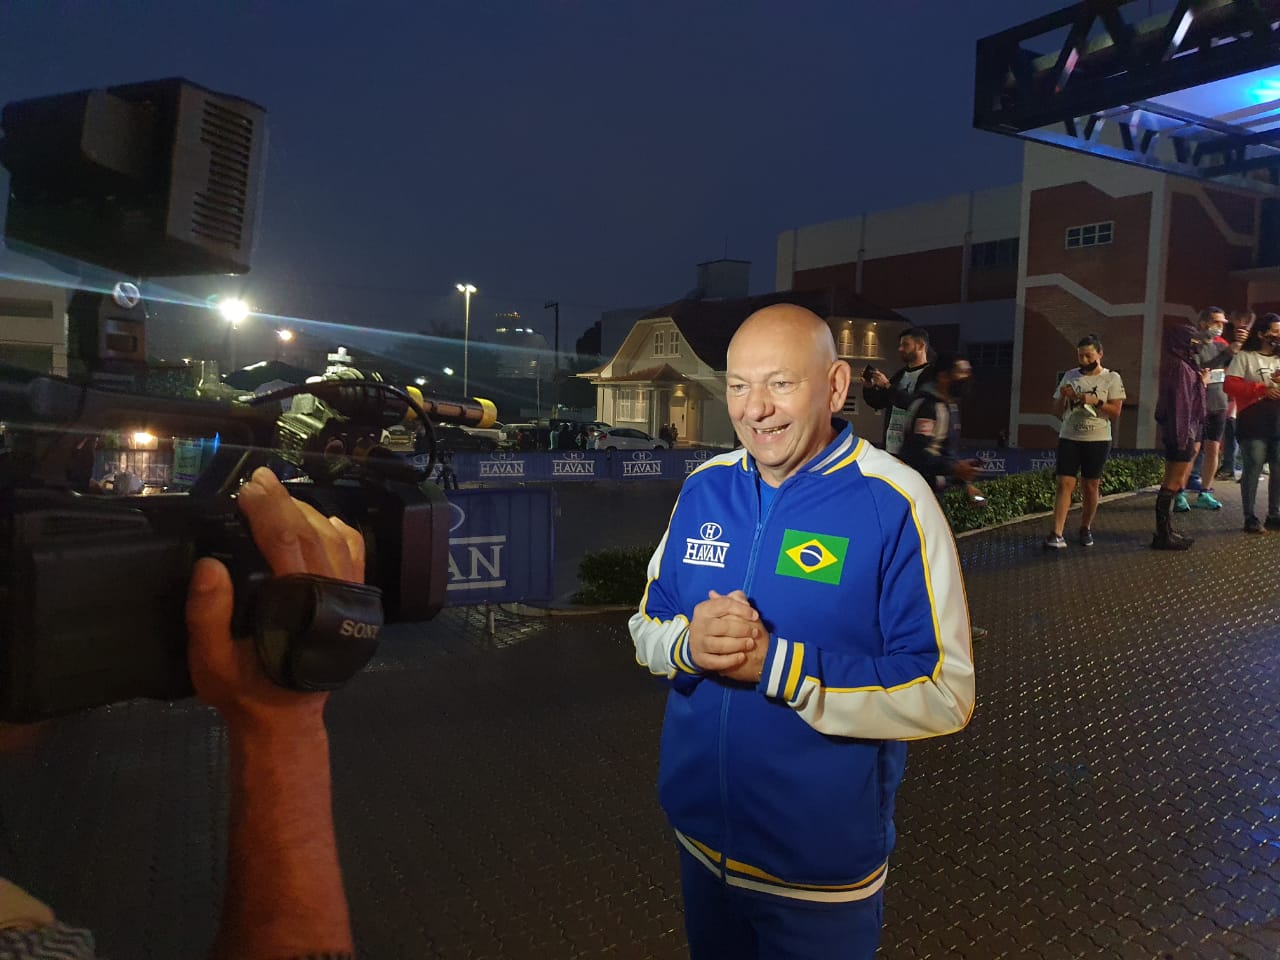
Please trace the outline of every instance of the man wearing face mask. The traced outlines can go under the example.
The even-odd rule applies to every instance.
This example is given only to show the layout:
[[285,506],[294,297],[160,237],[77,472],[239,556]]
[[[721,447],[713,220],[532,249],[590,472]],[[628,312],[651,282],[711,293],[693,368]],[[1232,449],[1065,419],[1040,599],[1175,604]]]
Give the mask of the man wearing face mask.
[[899,458],[923,475],[940,499],[947,486],[954,484],[963,484],[972,498],[981,494],[972,483],[983,466],[980,460],[959,458],[958,451],[961,428],[959,402],[967,392],[972,381],[972,369],[968,359],[941,352],[933,363],[935,378],[921,389],[909,406]]
[[1066,371],[1053,394],[1057,413],[1061,420],[1056,467],[1057,480],[1053,530],[1044,543],[1045,549],[1065,549],[1064,531],[1078,475],[1081,479],[1083,504],[1078,542],[1085,547],[1093,546],[1092,525],[1098,509],[1101,476],[1110,450],[1113,433],[1112,422],[1119,417],[1126,394],[1120,375],[1102,366],[1103,348],[1099,338],[1091,333],[1077,343],[1078,368]]
[[1201,370],[1206,377],[1205,418],[1201,434],[1201,490],[1193,504],[1189,504],[1184,490],[1175,500],[1174,511],[1183,512],[1191,508],[1218,510],[1222,505],[1213,494],[1212,489],[1218,466],[1226,425],[1229,400],[1224,388],[1227,370],[1233,358],[1241,350],[1241,341],[1228,342],[1222,335],[1225,328],[1225,313],[1221,308],[1211,306],[1199,311],[1198,324],[1206,338],[1200,348],[1198,357]]

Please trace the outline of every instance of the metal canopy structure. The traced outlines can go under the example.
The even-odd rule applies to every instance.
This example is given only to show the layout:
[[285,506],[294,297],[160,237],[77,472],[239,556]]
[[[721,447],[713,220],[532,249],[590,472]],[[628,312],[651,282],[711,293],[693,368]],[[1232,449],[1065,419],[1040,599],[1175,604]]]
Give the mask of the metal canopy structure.
[[1280,186],[1280,0],[1169,0],[1169,9],[1140,20],[1125,16],[1130,0],[1088,0],[978,41],[973,125],[977,128],[1047,143],[1202,180],[1231,182],[1265,189]]

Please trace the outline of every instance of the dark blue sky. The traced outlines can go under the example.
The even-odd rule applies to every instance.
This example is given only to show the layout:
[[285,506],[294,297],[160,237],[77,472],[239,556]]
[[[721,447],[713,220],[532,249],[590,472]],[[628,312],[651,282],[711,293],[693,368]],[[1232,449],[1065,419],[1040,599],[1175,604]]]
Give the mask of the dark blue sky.
[[752,291],[773,289],[775,238],[782,229],[1013,181],[1020,175],[1020,144],[970,129],[974,48],[977,38],[1066,5],[1066,0],[634,0],[453,0],[421,3],[147,0],[125,3],[0,1],[0,97],[7,100],[174,75],[256,101],[268,110],[270,135],[265,204],[248,294],[256,306],[278,313],[410,330],[463,313],[454,282],[466,279],[480,287],[472,309],[477,330],[497,311],[517,309],[550,337],[549,297],[561,300],[564,348],[606,308],[674,300],[693,285],[695,263],[725,254],[753,261]]

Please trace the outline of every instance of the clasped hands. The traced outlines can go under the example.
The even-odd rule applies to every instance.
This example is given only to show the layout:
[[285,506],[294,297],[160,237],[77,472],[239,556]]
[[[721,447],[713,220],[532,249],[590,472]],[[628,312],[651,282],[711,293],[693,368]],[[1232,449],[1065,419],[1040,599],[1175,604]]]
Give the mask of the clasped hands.
[[696,605],[689,629],[689,646],[692,659],[700,669],[735,681],[754,684],[760,681],[769,644],[768,633],[744,592],[740,589],[723,596],[712,589],[706,600]]

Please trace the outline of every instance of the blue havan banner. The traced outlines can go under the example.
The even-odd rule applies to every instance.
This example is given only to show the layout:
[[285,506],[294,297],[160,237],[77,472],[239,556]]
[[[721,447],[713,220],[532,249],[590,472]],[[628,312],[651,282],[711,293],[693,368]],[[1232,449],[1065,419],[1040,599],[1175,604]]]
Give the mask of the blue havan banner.
[[[683,475],[676,472],[672,452],[665,450],[620,450],[612,453],[612,478],[617,480],[680,479]],[[667,463],[671,462],[671,471],[667,470]]]
[[450,509],[448,602],[452,605],[538,601],[550,601],[553,595],[554,521],[555,505],[554,490],[545,487],[447,491]]

